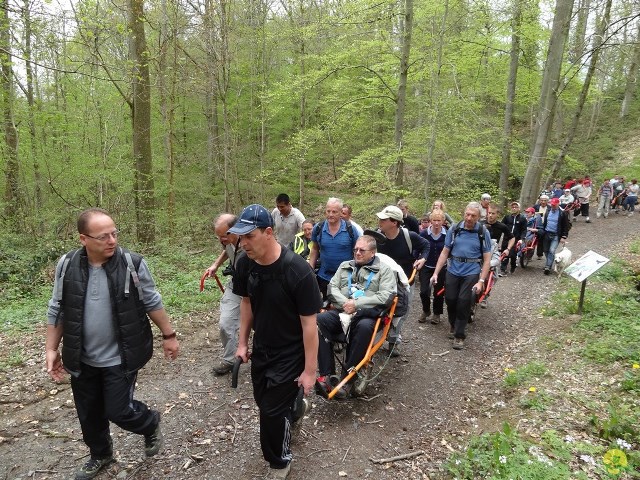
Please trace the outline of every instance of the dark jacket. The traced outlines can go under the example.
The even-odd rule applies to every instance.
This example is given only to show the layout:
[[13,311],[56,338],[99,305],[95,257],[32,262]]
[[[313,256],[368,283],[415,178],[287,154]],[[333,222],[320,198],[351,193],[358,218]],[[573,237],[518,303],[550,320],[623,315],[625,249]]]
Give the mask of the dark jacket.
[[[565,239],[568,237],[569,227],[569,218],[566,212],[560,209],[559,208],[560,213],[558,229],[558,233],[560,237]],[[543,218],[542,228],[546,231],[547,221],[549,213],[551,209],[550,205],[547,209]]]
[[[112,308],[112,315],[123,368],[127,373],[135,372],[144,366],[152,356],[153,342],[151,327],[142,302],[138,297],[137,288],[130,288],[130,293],[125,295],[125,280],[130,274],[122,248],[118,248],[114,254],[103,266],[107,276]],[[60,306],[59,321],[63,320],[63,339],[62,356],[65,369],[76,376],[81,372],[82,336],[84,317],[84,306],[88,280],[88,260],[85,247],[68,253],[70,260],[63,279],[63,292]],[[140,255],[132,253],[133,263],[137,270],[142,258]]]

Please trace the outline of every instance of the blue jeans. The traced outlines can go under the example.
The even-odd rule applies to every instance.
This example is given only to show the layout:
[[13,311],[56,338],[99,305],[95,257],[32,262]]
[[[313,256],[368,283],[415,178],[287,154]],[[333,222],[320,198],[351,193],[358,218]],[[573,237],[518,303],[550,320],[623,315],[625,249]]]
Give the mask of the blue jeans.
[[634,212],[635,208],[635,205],[637,201],[637,196],[628,195],[625,200],[625,204],[628,208],[626,209],[630,212]]
[[553,264],[555,257],[555,252],[558,246],[560,238],[557,234],[549,232],[545,232],[543,239],[543,250],[546,257],[546,261],[545,268],[551,268]]

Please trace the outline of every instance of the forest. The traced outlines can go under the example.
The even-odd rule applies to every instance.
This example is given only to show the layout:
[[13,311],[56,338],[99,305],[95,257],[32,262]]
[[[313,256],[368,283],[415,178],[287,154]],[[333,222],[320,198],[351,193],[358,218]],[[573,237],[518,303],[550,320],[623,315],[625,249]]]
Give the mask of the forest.
[[504,202],[514,198],[530,204],[548,180],[588,174],[631,174],[637,168],[638,70],[640,63],[640,6],[632,0],[487,1],[483,0],[325,0],[173,0],[79,1],[1,0],[0,47],[3,138],[0,218],[5,232],[62,238],[72,235],[77,212],[91,205],[108,209],[137,242],[152,244],[159,238],[195,238],[210,231],[210,219],[222,209],[236,212],[249,203],[272,205],[277,194],[285,191],[305,214],[317,216],[328,195],[338,195],[353,204],[355,218],[401,197],[408,198],[417,215],[435,198],[443,198],[456,206],[486,190]]

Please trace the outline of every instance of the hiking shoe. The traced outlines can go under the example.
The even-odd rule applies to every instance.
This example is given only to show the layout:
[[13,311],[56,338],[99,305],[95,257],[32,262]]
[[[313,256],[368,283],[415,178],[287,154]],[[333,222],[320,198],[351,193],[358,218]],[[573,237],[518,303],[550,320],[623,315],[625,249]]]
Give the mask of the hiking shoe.
[[549,275],[550,273],[550,269],[549,267],[545,267],[544,270],[544,275]]
[[388,348],[390,357],[396,357],[400,356],[400,343],[390,342],[388,344]]
[[539,260],[540,260],[544,257],[542,255],[538,255],[537,258]]
[[418,320],[419,323],[426,323],[427,317],[429,316],[426,312],[422,312],[422,313]]
[[433,324],[435,325],[440,323],[441,319],[439,314],[434,314],[432,318],[431,319],[431,324]]
[[506,277],[507,275],[507,271],[501,269],[498,273],[498,277]]
[[268,472],[264,478],[268,480],[283,480],[287,479],[290,471],[290,463],[285,467],[281,469],[271,468],[270,467]]
[[[350,392],[351,388],[351,384],[347,384],[338,389],[333,398],[338,399],[346,399]],[[331,386],[330,389],[334,389],[343,380],[339,376],[335,375],[331,375],[329,378],[329,382]]]
[[591,223],[590,218],[588,217],[586,217],[586,221],[584,222],[588,223]]
[[328,394],[332,389],[332,388],[329,382],[329,378],[326,376],[320,376],[316,378],[315,389],[316,393],[326,398]]
[[455,337],[455,329],[452,327],[450,327],[450,330],[448,336],[449,339],[454,339]]
[[462,350],[464,347],[464,340],[461,338],[455,338],[453,343],[452,348],[458,350]]
[[510,272],[512,275],[515,271],[517,267],[518,266],[513,266],[511,267],[510,268]]
[[486,309],[488,305],[488,301],[485,297],[479,304],[481,308]]
[[156,413],[158,419],[158,423],[153,433],[149,435],[145,435],[145,454],[147,457],[151,457],[157,454],[161,449],[163,445],[163,437],[160,426],[160,415],[157,411]]
[[105,458],[101,459],[91,457],[80,469],[76,472],[75,477],[76,480],[86,480],[94,478],[98,474],[102,468],[107,466],[114,461],[113,455]]
[[633,216],[634,212],[630,212],[629,211],[628,216]]
[[212,370],[214,374],[219,376],[224,375],[230,372],[233,368],[233,364],[227,362],[223,360],[219,360],[212,368]]

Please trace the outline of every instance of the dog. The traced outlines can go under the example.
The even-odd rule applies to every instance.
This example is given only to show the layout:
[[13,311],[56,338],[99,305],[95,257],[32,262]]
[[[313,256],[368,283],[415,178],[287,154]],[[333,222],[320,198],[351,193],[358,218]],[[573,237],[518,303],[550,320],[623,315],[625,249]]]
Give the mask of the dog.
[[553,270],[558,273],[558,276],[561,276],[564,269],[570,265],[572,261],[572,254],[570,250],[565,246],[561,251],[555,254],[553,266]]

